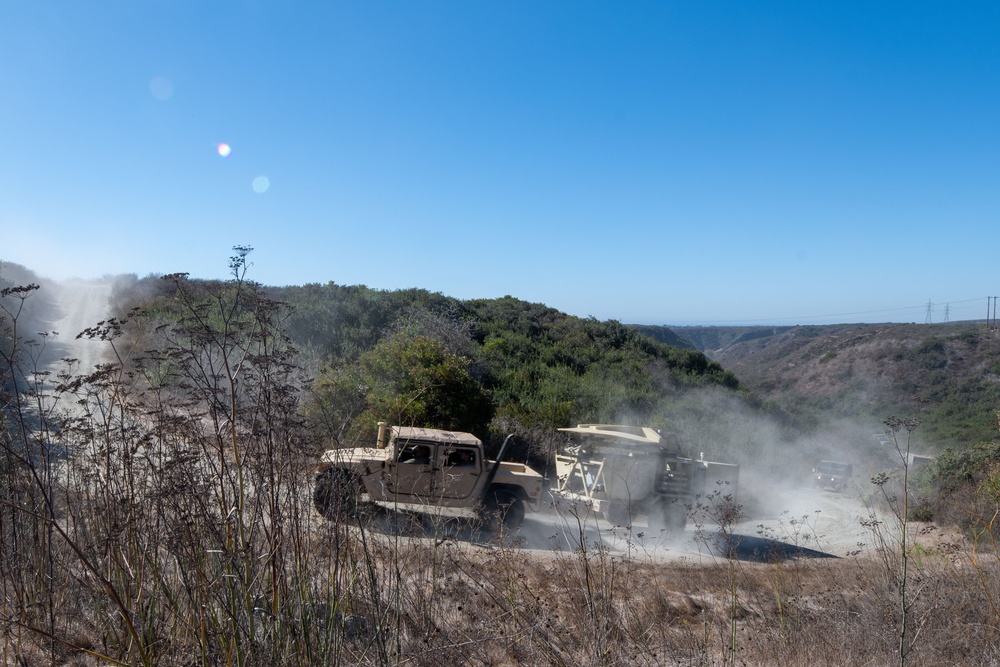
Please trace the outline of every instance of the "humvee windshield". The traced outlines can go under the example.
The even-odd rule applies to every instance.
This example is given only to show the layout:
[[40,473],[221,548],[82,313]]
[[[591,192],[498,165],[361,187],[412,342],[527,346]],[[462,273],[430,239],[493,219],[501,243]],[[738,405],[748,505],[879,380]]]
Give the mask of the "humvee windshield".
[[820,461],[817,467],[817,472],[823,474],[838,476],[850,476],[852,471],[852,467],[850,464],[831,461]]

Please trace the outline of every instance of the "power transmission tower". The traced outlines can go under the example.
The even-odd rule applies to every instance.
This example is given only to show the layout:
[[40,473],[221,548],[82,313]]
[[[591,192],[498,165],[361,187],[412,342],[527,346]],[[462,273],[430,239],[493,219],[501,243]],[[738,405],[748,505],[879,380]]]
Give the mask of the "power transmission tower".
[[943,321],[946,323],[950,321],[950,304],[946,304]]
[[932,319],[933,305],[931,300],[929,299],[927,303],[926,310],[926,314],[925,323],[928,324],[932,323]]

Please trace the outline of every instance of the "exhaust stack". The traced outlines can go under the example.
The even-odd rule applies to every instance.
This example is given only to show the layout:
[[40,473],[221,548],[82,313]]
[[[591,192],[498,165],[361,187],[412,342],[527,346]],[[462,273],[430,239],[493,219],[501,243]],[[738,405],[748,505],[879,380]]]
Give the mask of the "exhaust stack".
[[378,430],[377,443],[377,447],[380,449],[385,449],[387,445],[386,434],[387,436],[387,423],[382,421],[377,423]]

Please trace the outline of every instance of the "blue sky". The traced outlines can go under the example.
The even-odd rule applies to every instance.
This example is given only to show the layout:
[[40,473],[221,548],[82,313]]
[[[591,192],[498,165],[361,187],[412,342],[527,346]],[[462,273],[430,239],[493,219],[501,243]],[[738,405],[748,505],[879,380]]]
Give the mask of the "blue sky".
[[0,2],[0,257],[52,278],[187,271],[194,277],[225,278],[232,245],[252,245],[252,278],[269,285],[336,282],[385,289],[418,287],[465,299],[511,295],[581,316],[654,324],[773,324],[925,320],[929,301],[936,321],[985,317],[988,296],[1000,292],[996,267],[1000,187],[1000,3],[896,2],[350,2],[109,0]]

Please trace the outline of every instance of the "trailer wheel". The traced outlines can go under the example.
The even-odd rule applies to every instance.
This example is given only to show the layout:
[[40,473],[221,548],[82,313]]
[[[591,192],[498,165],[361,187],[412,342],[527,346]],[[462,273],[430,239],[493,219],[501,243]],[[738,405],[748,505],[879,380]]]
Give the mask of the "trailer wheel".
[[621,501],[609,501],[606,513],[606,519],[614,526],[626,527],[632,524],[632,516],[628,504]]
[[501,529],[514,530],[519,529],[524,522],[525,510],[523,502],[514,492],[504,489],[488,492],[483,510],[486,524],[493,533]]
[[655,532],[663,532],[667,538],[682,534],[686,525],[687,517],[686,508],[680,500],[676,499],[665,499],[654,505],[649,512],[649,528]]
[[317,474],[313,495],[314,505],[319,513],[328,519],[338,521],[347,520],[353,516],[357,508],[357,487],[350,475],[346,471],[329,468]]

